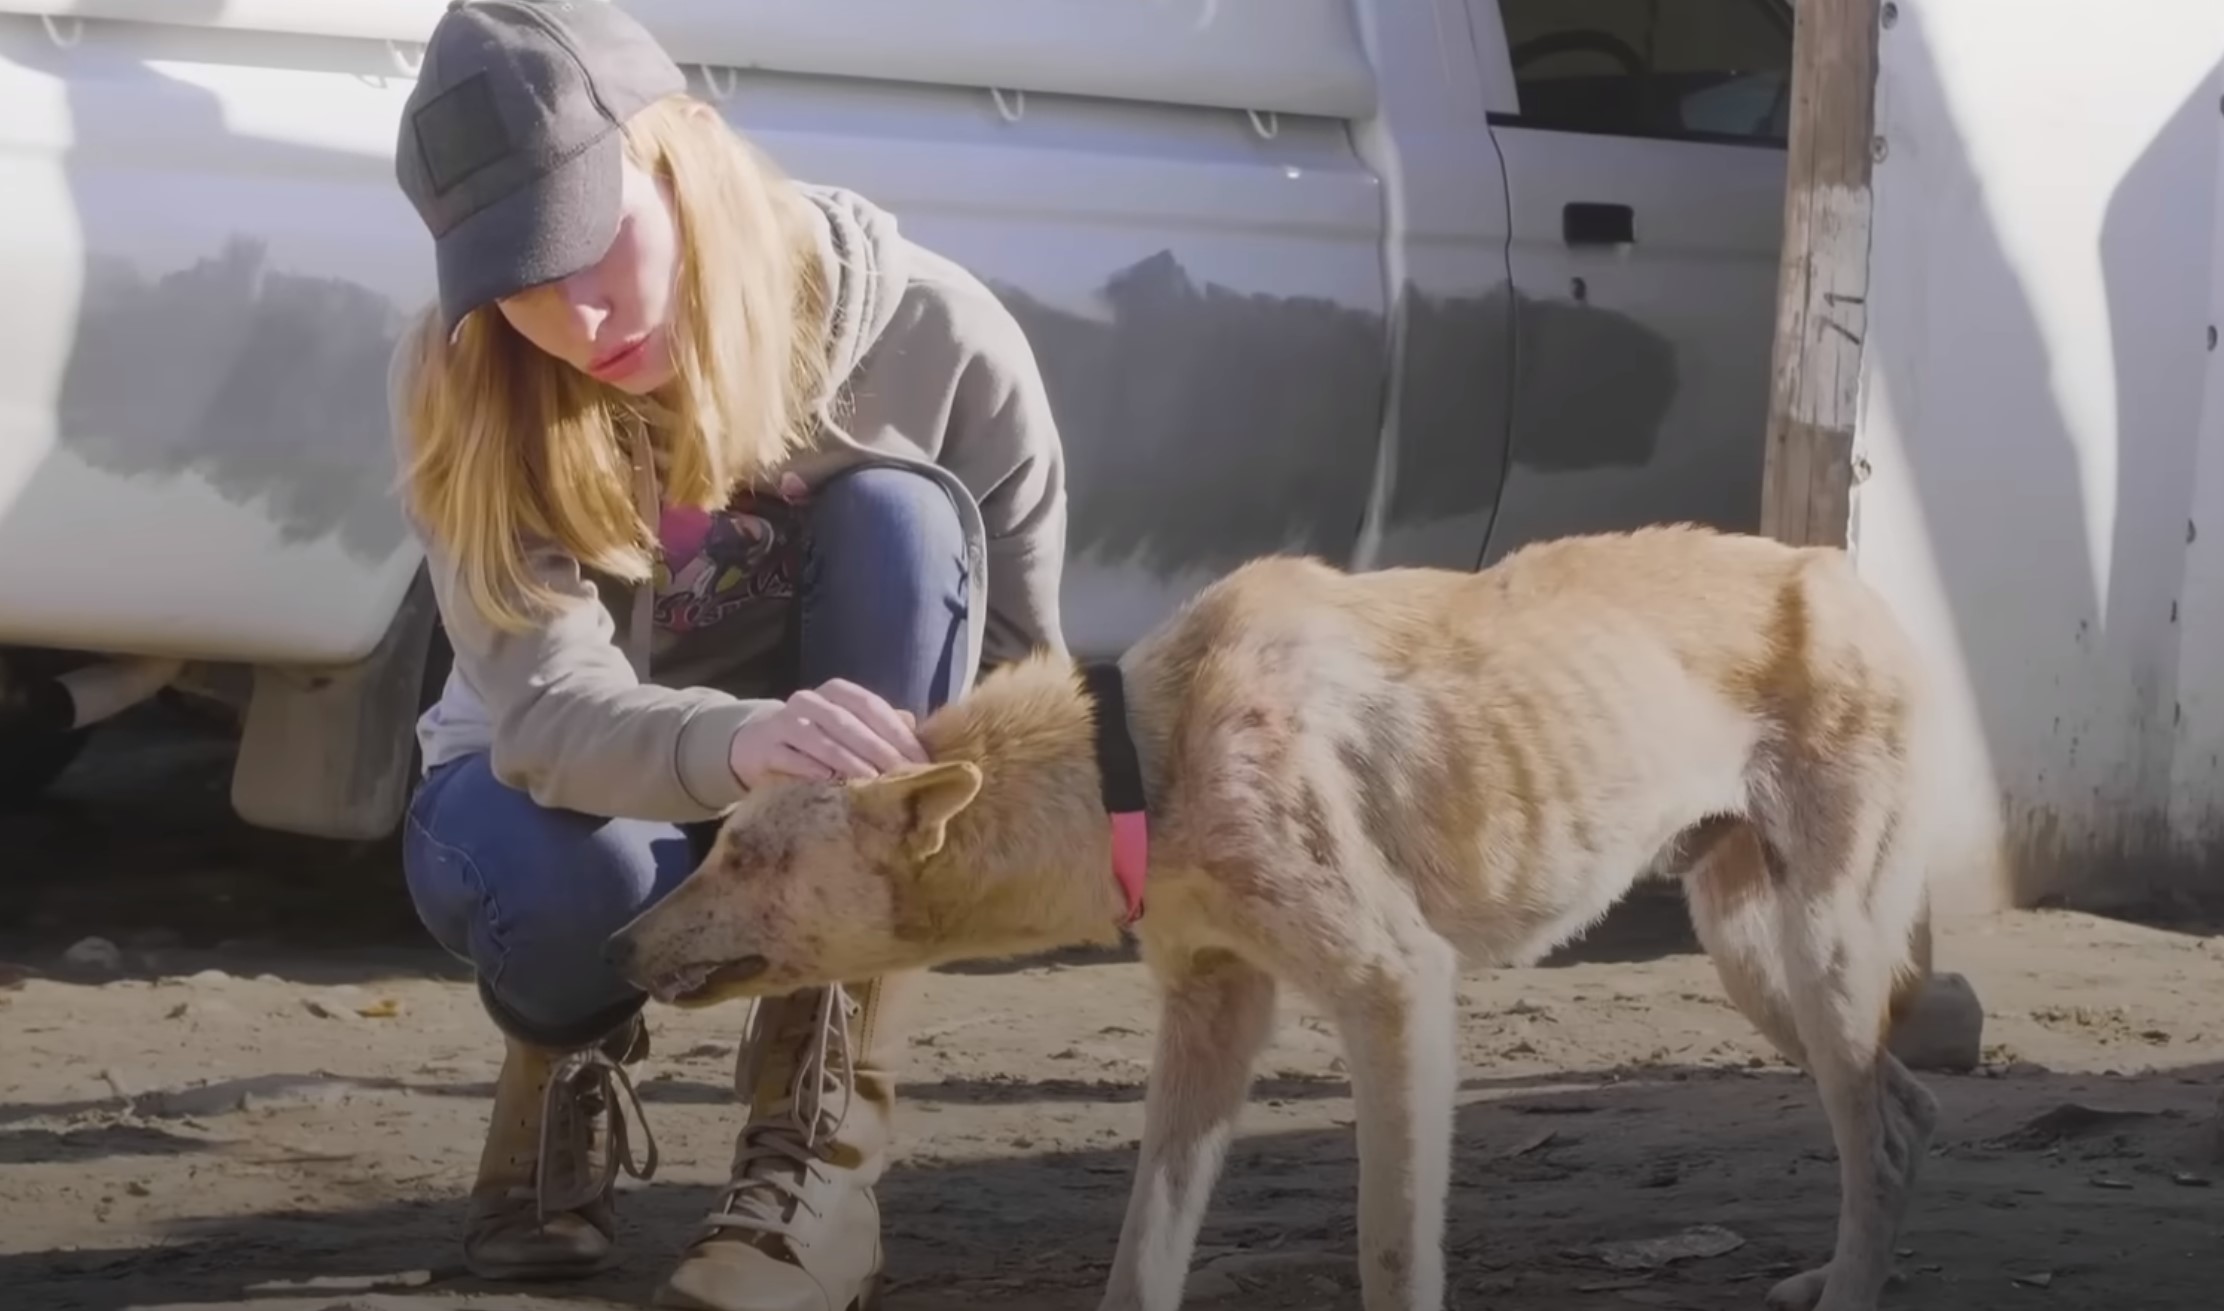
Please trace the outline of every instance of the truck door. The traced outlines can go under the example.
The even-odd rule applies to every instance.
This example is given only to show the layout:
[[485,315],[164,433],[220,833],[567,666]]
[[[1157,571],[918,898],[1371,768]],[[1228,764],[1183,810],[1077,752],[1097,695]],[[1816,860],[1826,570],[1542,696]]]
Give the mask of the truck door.
[[1516,305],[1511,467],[1486,557],[1495,558],[1531,539],[1668,520],[1694,520],[1747,531],[1757,526],[1783,199],[1792,38],[1791,7],[1783,0],[1497,0],[1517,109],[1490,115],[1510,194],[1509,264]]

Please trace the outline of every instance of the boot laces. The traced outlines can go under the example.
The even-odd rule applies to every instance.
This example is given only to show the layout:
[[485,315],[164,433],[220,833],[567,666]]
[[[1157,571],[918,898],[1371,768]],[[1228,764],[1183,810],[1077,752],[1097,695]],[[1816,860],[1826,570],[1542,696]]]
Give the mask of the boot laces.
[[[535,1196],[538,1219],[545,1224],[549,1217],[581,1209],[607,1195],[621,1169],[637,1180],[648,1181],[657,1169],[658,1150],[634,1086],[622,1065],[599,1047],[566,1053],[552,1069],[544,1095]],[[629,1105],[645,1145],[646,1161],[635,1160],[624,1107]],[[607,1115],[608,1123],[602,1127],[607,1149],[599,1154],[594,1149],[598,1124]]]
[[[739,1139],[731,1179],[706,1221],[713,1232],[723,1230],[779,1236],[791,1234],[796,1211],[815,1213],[805,1193],[806,1183],[825,1176],[824,1145],[834,1139],[848,1118],[854,1098],[850,1020],[856,1005],[839,986],[825,989],[817,1000],[807,1047],[791,1079],[785,1099],[771,1107],[753,1107]],[[746,1101],[755,1090],[758,1068],[752,1052],[770,1043],[750,1043],[736,1067],[737,1093]],[[760,1004],[754,1021],[761,1024],[767,1019]]]

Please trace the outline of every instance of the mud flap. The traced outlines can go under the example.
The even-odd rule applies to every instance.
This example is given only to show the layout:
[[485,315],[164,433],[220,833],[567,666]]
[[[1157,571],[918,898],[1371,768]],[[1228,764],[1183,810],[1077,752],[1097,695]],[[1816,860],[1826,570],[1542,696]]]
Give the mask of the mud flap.
[[242,820],[260,827],[340,840],[373,841],[392,832],[410,795],[415,752],[415,722],[421,707],[427,659],[437,624],[437,608],[429,579],[420,571],[377,647],[359,663],[329,668],[257,666],[232,780],[231,803]]

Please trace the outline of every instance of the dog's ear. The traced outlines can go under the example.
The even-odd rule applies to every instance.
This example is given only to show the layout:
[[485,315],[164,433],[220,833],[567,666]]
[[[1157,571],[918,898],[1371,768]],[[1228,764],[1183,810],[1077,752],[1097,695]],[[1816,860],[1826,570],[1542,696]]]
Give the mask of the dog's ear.
[[875,813],[900,831],[906,848],[915,859],[929,858],[944,848],[947,823],[977,797],[984,779],[978,766],[968,761],[951,761],[895,772],[860,785],[860,792]]

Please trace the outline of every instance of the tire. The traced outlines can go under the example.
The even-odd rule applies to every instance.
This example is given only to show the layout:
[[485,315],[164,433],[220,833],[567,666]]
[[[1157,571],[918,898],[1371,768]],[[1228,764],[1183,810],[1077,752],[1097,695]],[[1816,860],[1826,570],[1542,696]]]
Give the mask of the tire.
[[79,756],[94,730],[92,726],[73,730],[46,722],[40,716],[13,713],[21,708],[9,690],[33,680],[50,679],[86,663],[90,658],[74,653],[19,649],[0,650],[0,811],[18,808],[37,800]]
[[0,736],[0,810],[17,808],[35,801],[78,757],[92,733],[90,728],[61,733],[14,731]]

